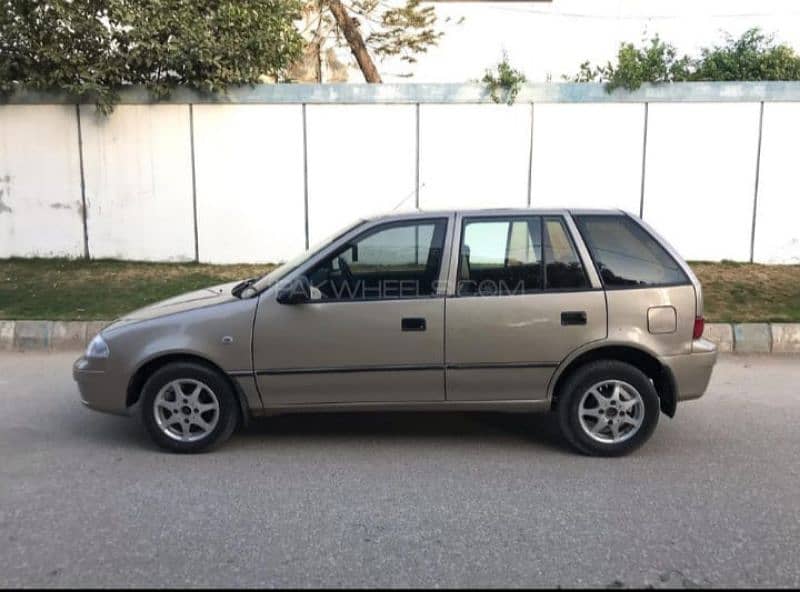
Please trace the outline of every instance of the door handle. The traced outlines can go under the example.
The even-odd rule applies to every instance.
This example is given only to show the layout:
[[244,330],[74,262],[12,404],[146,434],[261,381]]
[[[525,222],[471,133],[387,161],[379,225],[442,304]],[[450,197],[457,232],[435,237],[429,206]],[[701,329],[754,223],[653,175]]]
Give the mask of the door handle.
[[587,315],[585,311],[567,311],[561,313],[561,326],[572,325],[587,325]]
[[403,318],[401,322],[401,327],[402,331],[426,331],[426,320],[423,318]]

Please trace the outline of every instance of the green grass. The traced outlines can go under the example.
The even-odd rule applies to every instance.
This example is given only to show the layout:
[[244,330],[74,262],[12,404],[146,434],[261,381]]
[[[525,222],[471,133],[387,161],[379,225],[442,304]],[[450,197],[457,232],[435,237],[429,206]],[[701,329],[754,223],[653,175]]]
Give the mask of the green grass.
[[[272,269],[273,265],[212,265],[189,263],[149,263],[108,260],[28,259],[0,259],[0,319],[105,320],[156,301],[199,288],[262,274]],[[800,322],[800,265],[764,265],[729,262],[716,263],[696,262],[691,264],[704,286],[706,318],[710,322],[757,322]]]
[[113,319],[123,313],[174,295],[204,287],[263,274],[272,269],[274,265],[229,265],[223,266],[188,263],[150,263],[109,260],[23,259],[0,259],[0,319],[99,320]]
[[711,322],[800,322],[800,265],[764,265],[724,261],[720,263],[694,262],[690,264],[703,286],[706,319]]

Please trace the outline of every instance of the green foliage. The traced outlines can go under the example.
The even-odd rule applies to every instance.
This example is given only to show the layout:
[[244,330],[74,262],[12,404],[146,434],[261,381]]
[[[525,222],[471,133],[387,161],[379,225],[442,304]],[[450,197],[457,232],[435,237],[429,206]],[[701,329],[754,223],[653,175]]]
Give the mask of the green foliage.
[[519,71],[513,68],[509,63],[507,55],[504,54],[502,60],[496,65],[495,70],[487,69],[484,76],[481,81],[486,87],[489,92],[492,99],[495,103],[505,102],[508,106],[513,104],[522,86],[526,81],[526,77]]
[[125,77],[126,65],[120,52],[114,50],[114,30],[105,24],[116,7],[114,3],[101,0],[82,0],[46,2],[31,0],[0,0],[0,91],[7,93],[19,88],[35,90],[61,90],[80,96],[93,96],[103,108],[113,103],[117,96],[117,91]]
[[622,44],[618,52],[616,66],[610,62],[605,66],[592,67],[588,61],[581,64],[579,73],[573,79],[577,82],[606,81],[609,91],[619,87],[634,90],[646,82],[669,82],[686,80],[688,75],[689,60],[686,56],[678,58],[676,49],[670,44],[662,41],[657,35],[639,48],[630,43]]
[[299,0],[47,0],[0,0],[0,91],[8,93],[17,89],[58,90],[95,100],[100,110],[107,113],[112,109],[122,87],[141,83],[158,98],[166,97],[175,85],[184,85],[206,92],[224,91],[228,86],[257,83],[264,75],[281,79],[288,66],[301,54],[303,42],[294,24],[300,7]]
[[726,34],[725,44],[702,48],[699,57],[679,56],[674,46],[661,40],[657,35],[639,47],[631,43],[621,43],[615,64],[610,62],[603,66],[592,66],[588,61],[583,63],[575,76],[564,78],[576,82],[605,82],[609,91],[620,87],[630,90],[638,88],[644,83],[658,83],[682,81],[782,80],[800,80],[800,58],[790,46],[783,44],[776,44],[773,36],[764,34],[757,27],[746,31],[739,39]]
[[[427,52],[430,47],[436,45],[443,33],[435,29],[437,18],[434,6],[421,6],[421,0],[407,0],[402,6],[384,9],[378,16],[377,24],[365,39],[367,45],[377,56],[397,56],[409,63],[414,63],[418,54]],[[354,0],[351,8],[357,13],[368,17],[378,8],[379,4],[386,4],[380,0]]]
[[701,58],[696,64],[696,68],[692,76],[693,80],[749,80],[753,81],[768,80],[800,80],[800,58],[791,47],[785,44],[775,44],[774,36],[764,34],[757,27],[747,31],[738,39],[726,34],[724,45],[701,49]]

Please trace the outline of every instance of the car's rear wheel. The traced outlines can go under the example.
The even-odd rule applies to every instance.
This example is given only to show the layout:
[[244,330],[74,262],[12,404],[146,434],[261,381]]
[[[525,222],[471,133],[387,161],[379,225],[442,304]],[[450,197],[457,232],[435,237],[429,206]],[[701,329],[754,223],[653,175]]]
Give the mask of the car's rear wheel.
[[627,363],[611,360],[591,362],[580,368],[565,381],[558,394],[557,408],[561,430],[566,438],[573,447],[584,454],[606,456],[618,456],[631,452],[643,444],[652,434],[658,422],[660,410],[659,397],[651,381],[641,370]]
[[229,438],[237,425],[239,411],[235,397],[228,382],[212,369],[200,364],[185,362],[167,364],[154,373],[144,384],[142,398],[142,419],[151,437],[160,447],[176,452],[189,453],[206,451],[220,444]]

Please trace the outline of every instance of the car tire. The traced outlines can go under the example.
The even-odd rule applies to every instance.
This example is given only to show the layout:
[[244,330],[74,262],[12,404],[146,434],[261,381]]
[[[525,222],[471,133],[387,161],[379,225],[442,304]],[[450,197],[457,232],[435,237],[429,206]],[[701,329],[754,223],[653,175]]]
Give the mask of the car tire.
[[226,441],[232,434],[238,424],[240,411],[235,395],[229,382],[215,370],[201,364],[188,362],[176,362],[162,367],[152,374],[143,386],[141,411],[144,424],[153,441],[163,449],[180,453],[195,453],[208,451]]
[[577,369],[565,382],[559,390],[556,406],[562,433],[572,447],[583,454],[595,456],[620,456],[632,452],[649,439],[657,425],[660,413],[660,400],[652,382],[641,370],[629,364],[613,360],[602,360],[589,363]]

